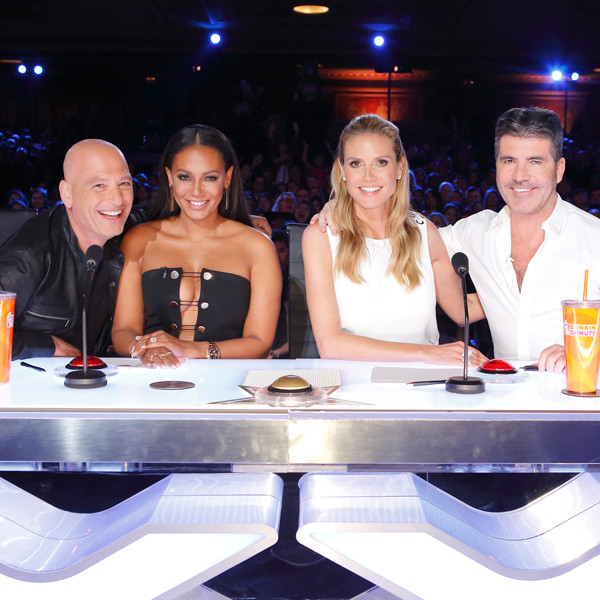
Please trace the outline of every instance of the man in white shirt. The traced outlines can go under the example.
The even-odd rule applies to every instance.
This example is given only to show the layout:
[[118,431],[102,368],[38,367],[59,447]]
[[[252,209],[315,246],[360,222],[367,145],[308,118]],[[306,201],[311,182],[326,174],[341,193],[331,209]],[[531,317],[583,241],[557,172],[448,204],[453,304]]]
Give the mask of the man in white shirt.
[[589,269],[588,297],[600,298],[600,274],[594,264],[600,259],[600,220],[563,201],[556,192],[556,185],[562,178],[565,168],[562,152],[563,130],[558,116],[552,111],[534,107],[511,109],[500,116],[496,124],[495,145],[497,186],[507,205],[497,214],[487,209],[440,231],[450,254],[462,250],[469,258],[471,275],[490,325],[496,357],[509,359],[538,360],[540,370],[563,371],[564,364],[561,300],[582,298],[585,269]]
[[[588,298],[600,298],[600,276],[595,264],[600,258],[600,220],[562,200],[555,190],[564,173],[566,161],[562,157],[563,132],[560,120],[554,112],[533,107],[512,109],[502,114],[496,123],[495,148],[497,186],[507,206],[497,213],[485,210],[440,231],[450,253],[461,251],[469,255],[470,273],[487,316],[497,357],[538,361],[538,369],[561,372],[565,367],[561,300],[582,298],[585,269],[589,269]],[[432,476],[431,483],[481,509],[508,510],[530,501],[567,480],[568,474],[536,474],[491,475],[482,478]]]

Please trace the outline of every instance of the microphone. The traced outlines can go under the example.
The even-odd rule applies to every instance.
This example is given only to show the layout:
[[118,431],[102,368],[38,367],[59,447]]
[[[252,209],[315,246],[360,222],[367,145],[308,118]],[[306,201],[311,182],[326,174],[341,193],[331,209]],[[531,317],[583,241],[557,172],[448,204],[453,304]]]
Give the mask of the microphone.
[[452,256],[451,261],[453,268],[461,280],[461,284],[463,295],[465,319],[464,332],[463,375],[450,377],[445,383],[446,391],[454,393],[467,394],[473,394],[485,392],[485,384],[482,379],[468,376],[469,319],[466,278],[469,272],[469,263],[468,258],[463,252],[458,252]]
[[[85,257],[86,269],[88,276],[85,287],[85,291],[82,295],[82,339],[83,369],[70,372],[65,376],[64,385],[73,388],[94,388],[106,386],[107,382],[105,374],[99,370],[88,370],[87,335],[87,318],[88,298],[91,291],[94,276],[102,260],[104,252],[102,248],[96,244],[88,248]],[[97,358],[95,362],[99,362]]]
[[100,246],[96,245],[91,245],[88,249],[85,256],[86,262],[86,266],[88,273],[89,271],[96,272],[103,258],[103,250]]
[[468,258],[465,254],[461,252],[457,252],[452,256],[451,261],[453,267],[455,271],[460,278],[466,277],[469,271],[469,265]]
[[91,292],[91,288],[95,274],[98,269],[103,258],[103,249],[97,245],[92,245],[88,249],[85,256],[86,270],[89,275],[86,283],[87,283],[83,297],[86,310],[87,308],[87,298]]

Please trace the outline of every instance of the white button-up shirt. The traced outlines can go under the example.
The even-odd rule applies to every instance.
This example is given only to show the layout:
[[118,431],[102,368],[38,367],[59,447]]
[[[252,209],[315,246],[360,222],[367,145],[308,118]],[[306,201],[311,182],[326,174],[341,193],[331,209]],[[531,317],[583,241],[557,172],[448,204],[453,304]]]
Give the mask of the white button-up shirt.
[[558,198],[554,211],[542,225],[545,234],[543,242],[529,263],[519,291],[516,275],[511,258],[510,208],[505,207],[498,213],[486,210],[459,221],[454,225],[439,230],[450,254],[461,251],[468,256],[471,276],[488,319],[497,358],[528,360],[537,360],[541,351],[552,344],[563,344],[562,314],[561,299],[582,299],[585,269],[589,270],[588,299],[600,299],[600,220]]

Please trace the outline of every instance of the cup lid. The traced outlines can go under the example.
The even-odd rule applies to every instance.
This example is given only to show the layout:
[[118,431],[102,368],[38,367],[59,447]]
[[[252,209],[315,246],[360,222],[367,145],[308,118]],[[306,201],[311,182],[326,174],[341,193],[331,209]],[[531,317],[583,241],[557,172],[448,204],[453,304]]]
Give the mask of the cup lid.
[[600,299],[593,299],[583,300],[581,299],[577,300],[573,299],[571,300],[562,300],[560,304],[564,307],[583,308],[600,308]]

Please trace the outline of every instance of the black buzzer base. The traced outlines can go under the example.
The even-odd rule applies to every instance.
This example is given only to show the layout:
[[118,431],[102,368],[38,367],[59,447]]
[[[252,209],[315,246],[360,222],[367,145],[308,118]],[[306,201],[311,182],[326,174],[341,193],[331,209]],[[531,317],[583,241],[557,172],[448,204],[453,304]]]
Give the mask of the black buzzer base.
[[485,384],[482,379],[474,377],[469,377],[465,378],[461,376],[454,376],[446,380],[445,386],[447,392],[462,394],[474,394],[483,393],[485,390]]
[[102,387],[107,385],[107,380],[105,374],[97,370],[87,370],[87,374],[82,370],[77,370],[69,373],[65,376],[64,385],[68,387],[82,389],[97,388]]

